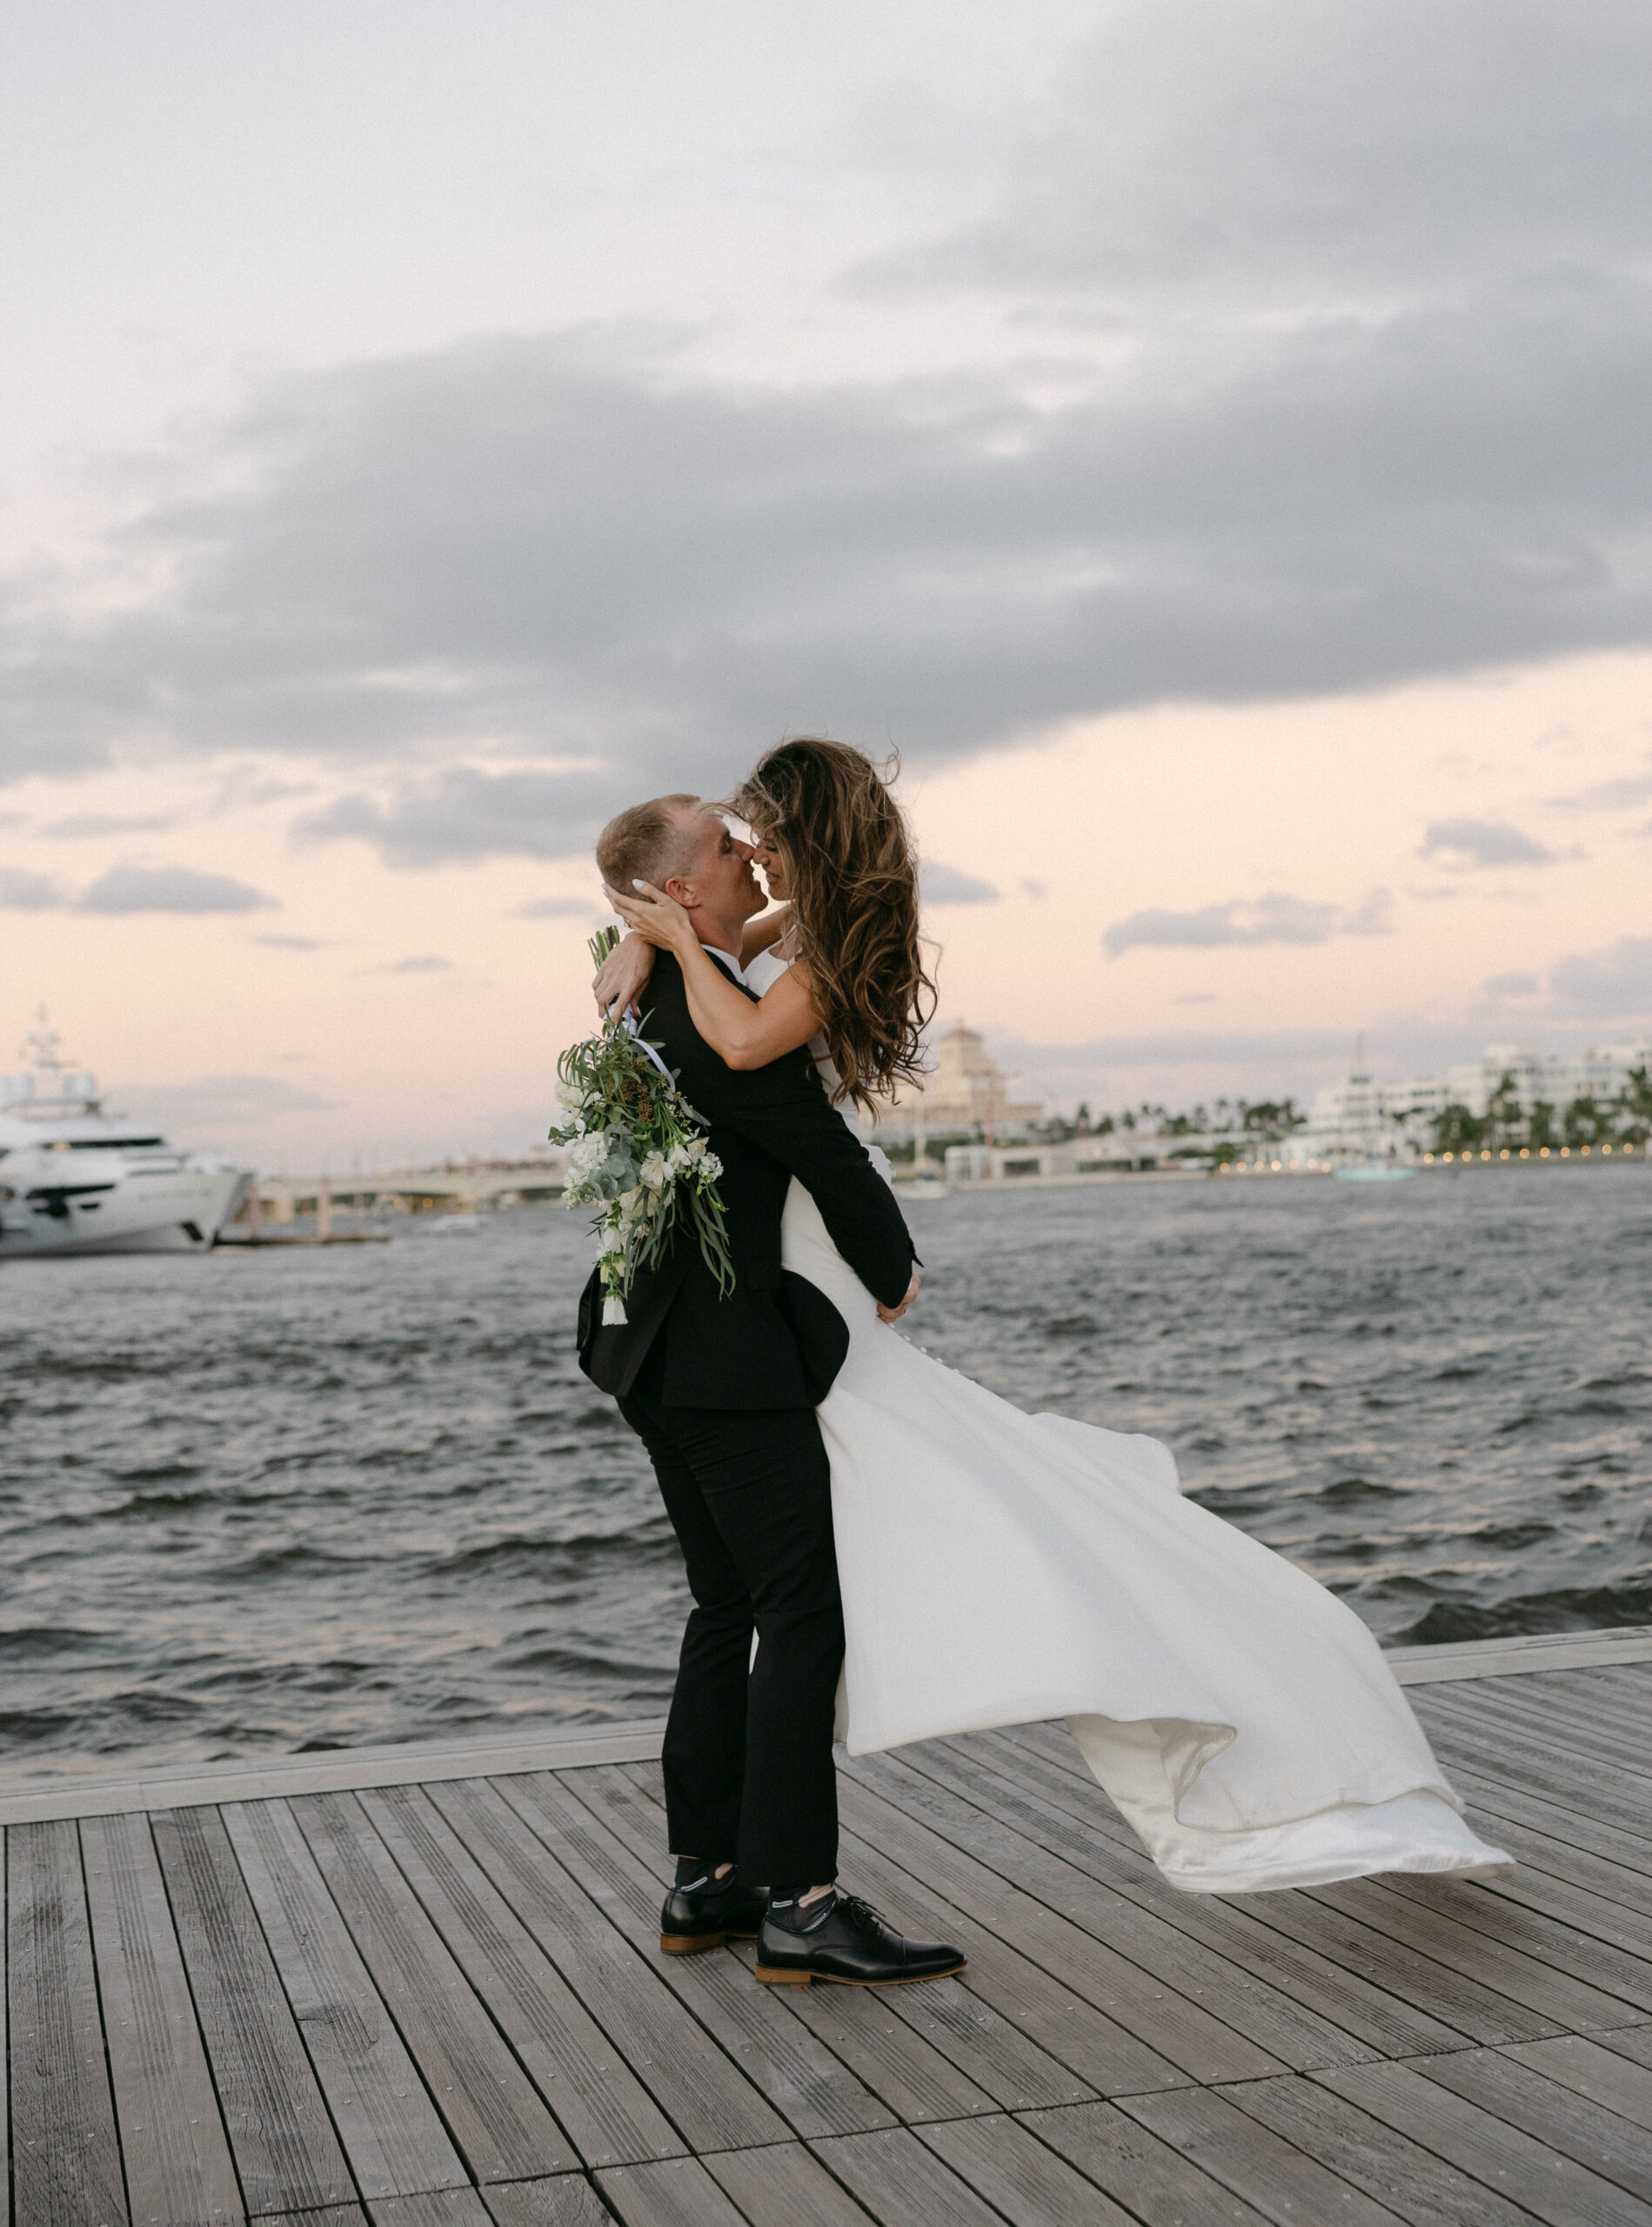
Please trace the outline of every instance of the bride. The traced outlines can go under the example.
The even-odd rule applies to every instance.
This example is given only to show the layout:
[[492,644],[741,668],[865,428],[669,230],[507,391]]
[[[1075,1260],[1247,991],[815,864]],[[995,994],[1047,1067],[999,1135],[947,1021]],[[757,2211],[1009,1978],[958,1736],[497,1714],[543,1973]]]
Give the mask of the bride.
[[[1173,1454],[1157,1441],[1020,1410],[917,1349],[888,1322],[833,1245],[810,1194],[793,1180],[784,1208],[784,1264],[830,1296],[851,1331],[848,1356],[818,1415],[828,1455],[846,1642],[838,1732],[854,1756],[949,1735],[1065,1716],[1087,1764],[1170,1883],[1187,1890],[1227,1893],[1293,1888],[1388,1870],[1483,1876],[1512,1860],[1475,1836],[1374,1640],[1356,1615],[1292,1563],[1180,1495]],[[742,962],[754,1005],[701,948],[690,913],[648,884],[609,894],[632,931],[597,977],[598,1004],[638,1006],[657,946],[679,958],[695,1027],[732,1067],[757,1068],[806,1042],[844,1118],[916,1070],[919,1030],[933,991],[919,955],[915,862],[901,810],[873,761],[845,744],[803,739],[771,750],[730,799],[778,906],[747,925]]]

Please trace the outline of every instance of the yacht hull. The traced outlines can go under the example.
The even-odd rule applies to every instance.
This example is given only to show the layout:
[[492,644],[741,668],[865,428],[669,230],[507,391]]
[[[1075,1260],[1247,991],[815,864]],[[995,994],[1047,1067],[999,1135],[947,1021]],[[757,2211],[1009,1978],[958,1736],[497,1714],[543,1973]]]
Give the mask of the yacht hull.
[[0,1209],[0,1261],[124,1253],[199,1253],[211,1249],[219,1230],[237,1212],[252,1180],[244,1170],[185,1167],[175,1169],[124,1173],[106,1188],[50,1200],[18,1196]]

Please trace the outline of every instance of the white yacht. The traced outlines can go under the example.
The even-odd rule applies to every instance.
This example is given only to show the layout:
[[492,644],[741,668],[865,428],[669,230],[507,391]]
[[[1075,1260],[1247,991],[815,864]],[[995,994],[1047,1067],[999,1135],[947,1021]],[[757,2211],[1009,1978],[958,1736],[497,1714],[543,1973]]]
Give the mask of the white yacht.
[[206,1251],[246,1197],[253,1174],[213,1156],[173,1148],[153,1129],[104,1112],[95,1078],[63,1060],[59,1039],[43,1022],[25,1044],[26,1071],[0,1079],[0,1262],[26,1257],[121,1252]]

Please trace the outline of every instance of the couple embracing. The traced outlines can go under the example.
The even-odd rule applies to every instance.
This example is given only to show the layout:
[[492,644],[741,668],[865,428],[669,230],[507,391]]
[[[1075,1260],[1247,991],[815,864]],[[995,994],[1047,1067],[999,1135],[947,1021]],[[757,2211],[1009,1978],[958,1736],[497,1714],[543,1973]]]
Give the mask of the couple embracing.
[[640,1012],[685,1095],[711,1125],[735,1280],[727,1297],[691,1242],[637,1274],[623,1324],[605,1325],[596,1275],[580,1306],[580,1363],[645,1443],[684,1555],[692,1601],[662,1757],[676,1881],[662,1913],[662,1948],[680,1953],[757,1937],[759,1980],[892,1985],[960,1971],[956,1948],[904,1939],[860,1898],[839,1891],[833,1729],[853,1755],[977,1729],[1065,1717],[1087,1764],[1171,1884],[1196,1892],[1255,1892],[1391,1870],[1482,1876],[1511,1860],[1475,1836],[1374,1641],[1355,1615],[1292,1564],[1180,1495],[1173,1455],[1157,1441],[1017,1408],[921,1353],[894,1328],[917,1295],[916,1255],[881,1160],[852,1127],[853,1109],[914,1076],[928,983],[919,951],[916,864],[900,809],[881,770],[849,746],[806,739],[771,750],[722,809],[681,793],[631,807],[603,831],[597,858],[613,904],[632,931],[597,976],[598,1006]]

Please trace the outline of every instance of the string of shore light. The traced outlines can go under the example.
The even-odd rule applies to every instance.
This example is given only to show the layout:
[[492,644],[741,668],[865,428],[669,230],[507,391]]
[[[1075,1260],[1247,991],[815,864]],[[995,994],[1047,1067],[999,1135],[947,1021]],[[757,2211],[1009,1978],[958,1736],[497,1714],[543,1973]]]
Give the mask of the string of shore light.
[[[1534,1160],[1567,1160],[1575,1157],[1634,1157],[1638,1148],[1629,1142],[1598,1146],[1505,1148],[1494,1152],[1488,1148],[1421,1154],[1421,1160],[1397,1165],[1460,1165]],[[1334,1163],[1328,1161],[1285,1162],[1275,1160],[1269,1161],[1222,1163],[1217,1171],[1220,1174],[1334,1173]],[[1645,1157],[1648,1147],[1640,1147],[1641,1157]]]

